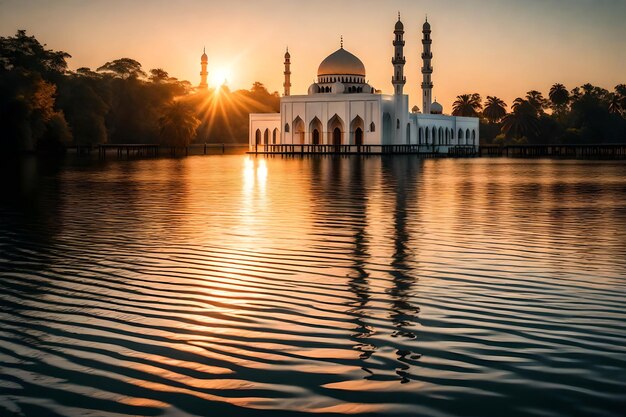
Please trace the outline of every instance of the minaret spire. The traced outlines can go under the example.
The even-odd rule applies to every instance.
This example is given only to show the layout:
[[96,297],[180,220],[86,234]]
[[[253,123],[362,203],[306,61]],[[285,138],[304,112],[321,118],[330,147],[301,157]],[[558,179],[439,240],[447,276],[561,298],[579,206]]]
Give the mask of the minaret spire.
[[405,43],[403,38],[404,34],[404,26],[400,19],[400,15],[398,12],[398,20],[395,25],[394,30],[394,39],[393,43],[394,49],[394,55],[391,61],[393,65],[394,73],[392,78],[392,82],[394,89],[394,116],[395,120],[393,133],[393,143],[398,144],[409,144],[405,127],[407,122],[408,110],[407,112],[408,101],[403,93],[403,89],[407,79],[404,75],[404,67],[406,60],[403,51]]
[[201,80],[199,85],[199,89],[204,90],[208,89],[208,82],[207,84],[208,73],[207,69],[208,63],[208,57],[206,54],[206,49],[205,46],[203,49],[203,53],[201,57],[201,73],[200,71]]
[[423,26],[423,40],[422,38],[423,51],[421,55],[423,62],[421,70],[423,76],[423,80],[421,85],[423,94],[423,103],[422,110],[424,114],[430,114],[431,110],[433,84],[431,78],[433,70],[431,64],[431,60],[433,56],[431,49],[432,40],[431,39],[431,28],[426,15],[426,20]]
[[290,68],[290,54],[288,50],[288,46],[287,45],[286,50],[284,57],[284,63],[285,67],[284,74],[285,80],[283,85],[284,87],[284,96],[290,96],[290,89],[291,85],[290,78],[291,73]]
[[394,57],[392,58],[392,62],[394,69],[394,74],[392,78],[392,83],[394,87],[394,94],[399,95],[403,95],[403,87],[406,82],[406,78],[404,75],[404,67],[406,60],[403,54],[403,50],[405,43],[403,39],[404,31],[403,25],[400,19],[400,14],[398,13],[399,18],[395,26],[394,33],[395,37],[393,42],[394,50]]

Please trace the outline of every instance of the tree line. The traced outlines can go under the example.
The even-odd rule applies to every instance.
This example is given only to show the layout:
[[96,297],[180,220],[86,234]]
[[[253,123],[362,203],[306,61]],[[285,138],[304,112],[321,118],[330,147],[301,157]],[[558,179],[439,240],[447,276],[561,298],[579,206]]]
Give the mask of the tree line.
[[480,136],[483,143],[501,144],[589,144],[626,142],[626,84],[618,84],[612,92],[588,83],[570,90],[560,83],[556,83],[550,88],[547,98],[538,90],[528,91],[525,96],[516,98],[511,105],[511,110],[507,112],[507,104],[500,98],[488,95],[484,101],[478,93],[458,95],[453,104],[453,115],[475,117],[480,117]]
[[[59,152],[69,145],[84,146],[107,143],[157,143],[170,146],[185,146],[191,143],[246,143],[248,135],[248,115],[252,112],[278,112],[280,99],[277,92],[270,93],[261,83],[255,82],[249,90],[230,91],[226,86],[200,91],[189,83],[172,77],[162,67],[145,71],[140,63],[130,58],[121,58],[105,63],[94,70],[85,67],[70,71],[66,60],[72,57],[67,52],[51,50],[23,30],[18,30],[14,36],[0,37],[0,147],[5,150]],[[478,93],[458,95],[453,105],[453,115],[479,117],[481,142],[498,144],[611,143],[626,141],[626,84],[619,84],[611,91],[588,84],[569,90],[562,84],[554,84],[545,98],[541,92],[533,90],[513,101],[510,112],[504,100],[488,95],[484,101]]]
[[197,90],[188,82],[171,77],[163,68],[144,70],[138,61],[128,58],[121,58],[105,63],[96,69],[82,68],[72,71],[68,69],[67,59],[72,57],[66,52],[51,50],[23,30],[18,30],[15,36],[0,37],[0,145],[3,150],[53,152],[59,152],[69,145],[83,146],[108,143],[158,143],[169,146],[185,146],[192,142],[205,143],[230,143],[247,141],[248,114],[252,112],[277,112],[279,105],[278,92],[270,93],[261,83],[255,82],[250,90],[230,91],[225,85],[217,90]]

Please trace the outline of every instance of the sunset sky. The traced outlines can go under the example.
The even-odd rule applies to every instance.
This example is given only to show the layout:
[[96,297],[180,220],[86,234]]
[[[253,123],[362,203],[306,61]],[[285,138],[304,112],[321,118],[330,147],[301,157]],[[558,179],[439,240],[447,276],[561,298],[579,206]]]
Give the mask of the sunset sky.
[[421,26],[427,13],[433,29],[434,95],[448,113],[455,95],[466,92],[478,92],[484,95],[497,95],[508,103],[532,88],[546,93],[552,83],[561,82],[569,88],[588,82],[610,89],[619,83],[626,83],[626,1],[621,0],[474,0],[388,0],[331,1],[225,0],[136,0],[130,1],[110,0],[0,0],[0,36],[10,36],[18,29],[25,29],[53,49],[66,51],[73,56],[69,63],[72,70],[85,65],[94,69],[106,62],[121,57],[131,57],[142,63],[145,69],[160,67],[176,77],[198,84],[202,49],[206,45],[210,73],[226,74],[230,89],[249,88],[253,81],[261,81],[272,91],[282,91],[283,51],[288,44],[292,57],[292,94],[304,94],[315,78],[318,64],[339,46],[340,34],[344,37],[345,47],[364,61],[370,84],[386,93],[391,93],[393,26],[400,10],[405,27],[407,92],[410,96],[410,105],[420,104]]

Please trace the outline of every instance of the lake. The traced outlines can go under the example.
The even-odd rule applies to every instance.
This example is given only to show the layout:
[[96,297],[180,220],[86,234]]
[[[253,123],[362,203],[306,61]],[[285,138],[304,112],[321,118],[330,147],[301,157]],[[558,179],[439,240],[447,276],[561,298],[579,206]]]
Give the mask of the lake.
[[421,160],[414,156],[269,158],[241,155],[215,155],[175,159],[105,160],[71,158],[59,165],[29,159],[3,163],[2,199],[0,205],[0,415],[5,416],[375,416],[623,416],[626,408],[626,162],[531,160],[498,158]]

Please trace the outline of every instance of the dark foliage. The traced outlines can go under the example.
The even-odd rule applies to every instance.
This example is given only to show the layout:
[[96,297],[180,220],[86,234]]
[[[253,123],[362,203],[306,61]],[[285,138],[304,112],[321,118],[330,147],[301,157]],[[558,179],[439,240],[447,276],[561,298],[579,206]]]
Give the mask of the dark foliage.
[[[0,145],[4,150],[19,151],[59,152],[67,145],[93,145],[103,143],[146,143],[185,144],[191,142],[224,143],[247,142],[248,113],[278,111],[279,97],[277,93],[270,94],[261,83],[255,83],[250,90],[229,91],[225,86],[218,90],[195,91],[189,82],[177,80],[160,67],[145,72],[140,63],[130,58],[121,58],[105,63],[95,71],[85,67],[69,72],[66,60],[70,55],[64,52],[50,50],[20,29],[13,37],[0,37],[0,123],[2,127]],[[173,122],[182,125],[180,129],[173,127]]]

